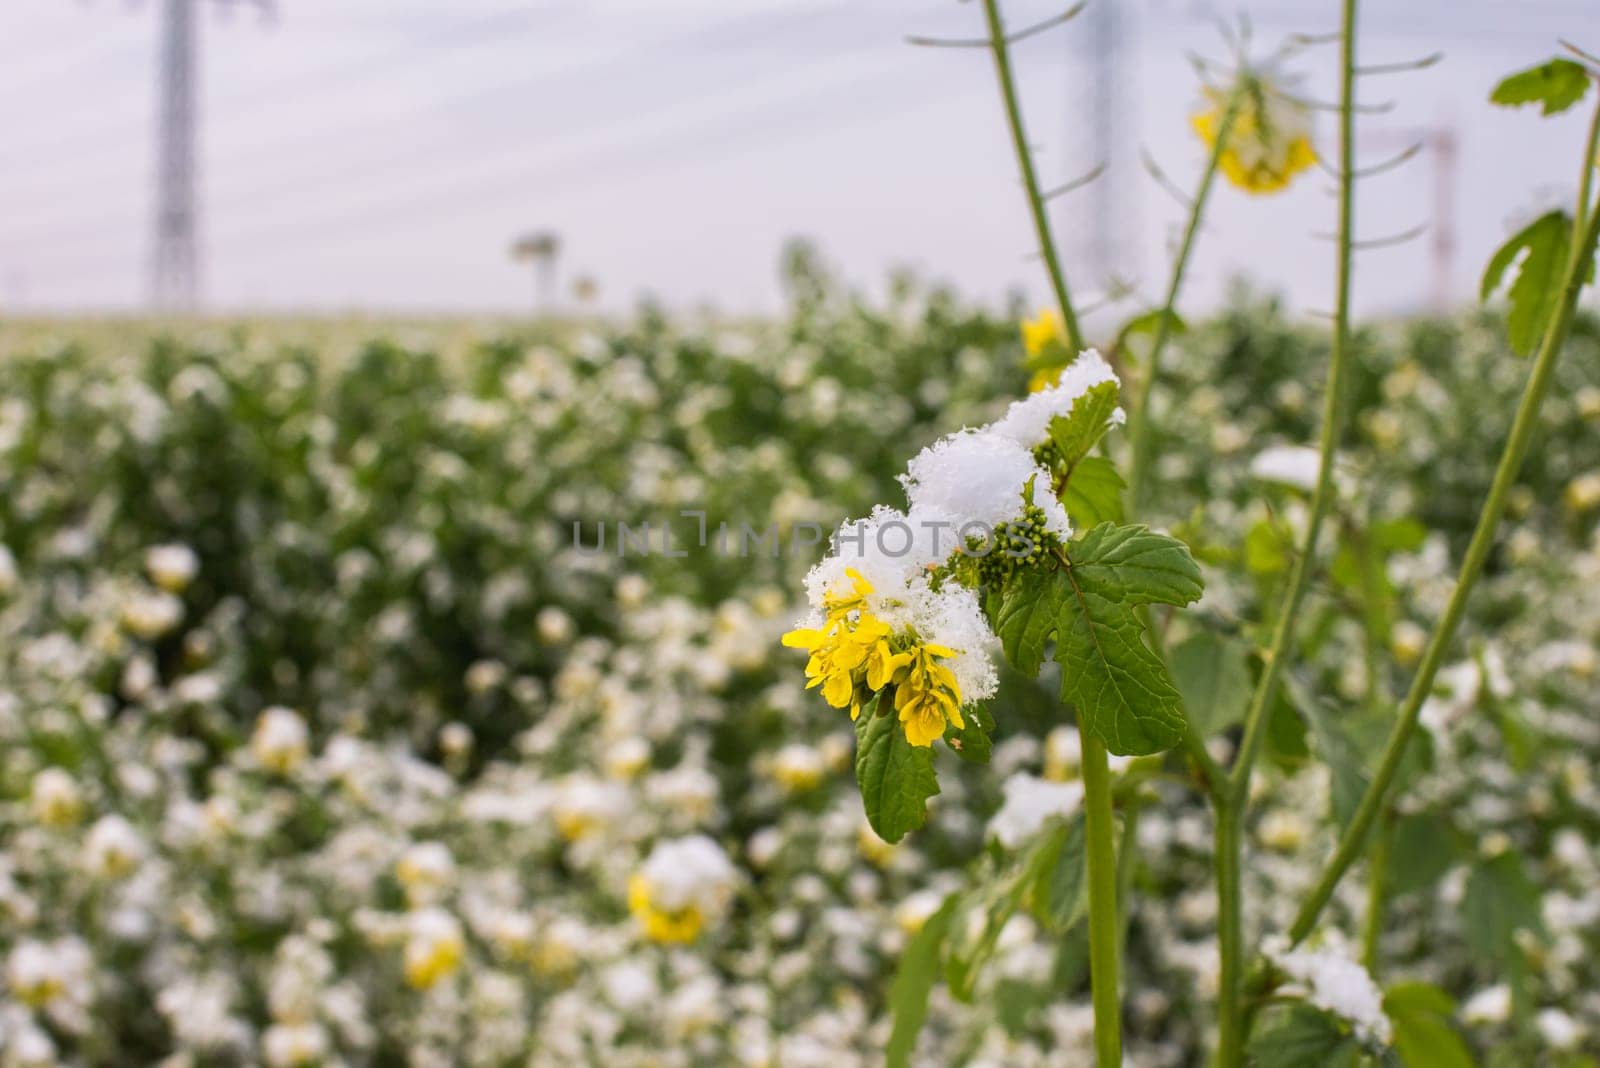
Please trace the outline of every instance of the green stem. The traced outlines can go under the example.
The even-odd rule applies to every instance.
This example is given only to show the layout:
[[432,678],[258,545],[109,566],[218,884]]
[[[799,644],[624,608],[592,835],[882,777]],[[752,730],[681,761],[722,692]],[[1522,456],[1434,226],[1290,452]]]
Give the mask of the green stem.
[[997,0],[983,0],[990,45],[1003,98],[1009,127],[1037,238],[1069,344],[1075,353],[1085,347],[1079,322],[1075,312],[1053,238],[1043,196],[1027,139],[1009,56],[1009,51]]
[[1382,933],[1384,902],[1387,891],[1388,869],[1394,830],[1394,817],[1391,811],[1385,815],[1378,837],[1371,851],[1368,868],[1368,901],[1363,923],[1361,960],[1366,969],[1376,978],[1378,970],[1379,942]]
[[1177,303],[1200,228],[1200,223],[1238,112],[1240,94],[1236,89],[1229,97],[1208,161],[1193,199],[1184,235],[1170,278],[1155,337],[1148,357],[1146,371],[1139,386],[1131,431],[1131,458],[1129,472],[1129,498],[1137,509],[1145,490],[1149,463],[1150,435],[1149,408],[1155,385],[1160,373],[1160,360],[1170,336]]
[[1583,231],[1588,221],[1594,174],[1597,168],[1596,159],[1600,149],[1600,108],[1597,108],[1592,119],[1585,144],[1574,228],[1575,235]]
[[1290,940],[1297,944],[1309,934],[1341,878],[1362,852],[1370,828],[1385,804],[1433,681],[1464,614],[1469,593],[1480,575],[1495,541],[1495,533],[1536,428],[1539,412],[1547,393],[1557,359],[1571,331],[1588,264],[1600,239],[1600,209],[1587,212],[1587,228],[1573,246],[1563,285],[1563,298],[1555,320],[1547,331],[1514,418],[1512,428],[1446,608],[1431,637],[1371,781],[1315,887],[1299,911],[1290,930]]
[[1315,560],[1319,534],[1333,497],[1333,473],[1350,339],[1350,306],[1354,212],[1354,94],[1357,12],[1357,0],[1343,0],[1340,39],[1341,76],[1339,118],[1340,167],[1336,307],[1319,447],[1319,468],[1304,543],[1293,565],[1276,622],[1273,640],[1249,707],[1236,764],[1229,779],[1227,803],[1218,808],[1216,871],[1218,884],[1220,981],[1218,1066],[1234,1068],[1242,1063],[1244,1022],[1240,1009],[1243,968],[1242,900],[1239,888],[1240,834],[1254,762],[1259,752],[1281,672],[1292,654],[1296,623]]
[[1219,975],[1217,1068],[1232,1068],[1243,1063],[1245,1021],[1242,1006],[1243,974],[1242,893],[1241,888],[1242,812],[1225,794],[1215,804],[1214,857],[1218,902]]
[[1333,467],[1341,428],[1340,417],[1350,342],[1350,309],[1354,203],[1353,189],[1354,157],[1354,93],[1356,0],[1344,0],[1341,40],[1340,163],[1337,284],[1335,316],[1319,446],[1319,468],[1304,542],[1293,566],[1277,619],[1273,640],[1247,712],[1245,730],[1230,785],[1237,806],[1241,806],[1248,792],[1252,769],[1264,737],[1268,714],[1283,667],[1291,656],[1298,615],[1314,564],[1319,535],[1333,498]]
[[1118,1068],[1121,1064],[1121,1034],[1119,976],[1120,924],[1117,899],[1118,871],[1113,841],[1115,834],[1107,753],[1102,743],[1080,723],[1082,775],[1085,792],[1085,825],[1088,889],[1088,908],[1092,999],[1095,1023],[1094,1036],[1098,1068]]

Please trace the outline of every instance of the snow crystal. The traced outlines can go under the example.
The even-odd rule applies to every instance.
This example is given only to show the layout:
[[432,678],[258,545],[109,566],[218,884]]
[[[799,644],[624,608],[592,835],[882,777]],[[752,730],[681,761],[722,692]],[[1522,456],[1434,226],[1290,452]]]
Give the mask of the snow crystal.
[[959,527],[972,522],[991,527],[1020,516],[1023,506],[1022,490],[1029,479],[1034,477],[1036,492],[1050,489],[1050,476],[1035,461],[1030,450],[1011,438],[986,430],[968,429],[945,437],[922,451],[908,465],[908,473],[900,477],[914,510],[925,509],[954,518]]
[[[1095,386],[1105,382],[1119,382],[1116,375],[1097,350],[1089,349],[1082,352],[1074,362],[1064,369],[1057,383],[1010,405],[1005,415],[990,427],[991,431],[1030,449],[1044,442],[1049,436],[1048,426],[1053,418],[1069,414],[1076,400]],[[1125,419],[1125,414],[1119,406],[1111,417],[1114,424],[1121,425]]]
[[1389,1043],[1391,1036],[1391,1023],[1383,1011],[1381,992],[1364,967],[1334,947],[1314,950],[1284,948],[1282,939],[1277,939],[1278,945],[1264,947],[1268,957],[1292,979],[1308,988],[1307,1000],[1312,1004],[1349,1021],[1360,1039],[1366,1042]]

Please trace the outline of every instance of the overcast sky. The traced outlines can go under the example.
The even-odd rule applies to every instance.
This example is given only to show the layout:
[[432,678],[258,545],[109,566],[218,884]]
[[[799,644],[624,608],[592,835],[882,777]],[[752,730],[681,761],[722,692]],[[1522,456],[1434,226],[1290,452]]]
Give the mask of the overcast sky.
[[[878,286],[892,267],[907,264],[984,299],[1043,291],[989,63],[982,52],[907,47],[906,33],[981,34],[981,8],[951,0],[281,0],[270,22],[240,4],[193,0],[202,6],[201,185],[205,306],[215,309],[517,310],[530,303],[533,280],[506,255],[516,234],[548,227],[563,236],[562,277],[595,276],[606,308],[622,309],[647,292],[675,307],[709,303],[731,312],[771,310],[777,304],[776,256],[786,236],[809,235],[853,282]],[[30,309],[128,308],[146,297],[153,192],[156,41],[164,0],[3,0],[0,20],[0,305]],[[1491,109],[1484,99],[1498,75],[1551,54],[1561,36],[1600,46],[1600,22],[1589,0],[1413,0],[1368,4],[1363,58],[1377,64],[1443,50],[1445,61],[1425,71],[1370,80],[1367,102],[1399,101],[1393,112],[1363,118],[1359,153],[1370,163],[1396,153],[1423,132],[1454,131],[1460,155],[1444,179],[1455,203],[1449,293],[1468,300],[1483,261],[1511,224],[1572,191],[1583,119]],[[1330,249],[1313,233],[1334,228],[1329,181],[1315,174],[1270,201],[1221,191],[1196,262],[1191,306],[1214,303],[1233,274],[1252,276],[1308,311],[1329,305]],[[1126,5],[1132,23],[1122,58],[1125,163],[1146,147],[1181,186],[1191,186],[1203,151],[1186,125],[1197,92],[1186,51],[1227,54],[1213,21],[1236,5],[1148,0]],[[1018,46],[1024,103],[1044,173],[1056,182],[1092,167],[1083,20]],[[1155,294],[1181,207],[1132,163],[1118,180],[1120,259],[1146,293]],[[1367,182],[1359,201],[1361,235],[1379,237],[1438,219],[1439,160],[1426,152],[1406,167]],[[1367,312],[1424,305],[1439,282],[1429,238],[1362,256],[1357,293]],[[1253,5],[1256,39],[1267,49],[1291,32],[1334,28],[1333,0],[1263,0]],[[1060,211],[1071,274],[1090,293],[1101,281],[1077,253],[1090,194]],[[1314,95],[1333,99],[1332,49],[1314,49],[1299,64]],[[1059,4],[1009,0],[1012,26],[1050,14]]]

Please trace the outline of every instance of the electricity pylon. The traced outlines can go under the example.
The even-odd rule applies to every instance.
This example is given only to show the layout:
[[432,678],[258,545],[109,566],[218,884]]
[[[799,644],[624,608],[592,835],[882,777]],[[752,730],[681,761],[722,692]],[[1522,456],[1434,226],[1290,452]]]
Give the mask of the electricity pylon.
[[[197,306],[200,286],[198,201],[196,168],[198,48],[197,0],[163,0],[161,41],[158,72],[157,173],[150,292],[152,303],[163,310],[190,311]],[[273,13],[273,0],[211,0],[224,6],[241,1],[255,5],[265,14]]]

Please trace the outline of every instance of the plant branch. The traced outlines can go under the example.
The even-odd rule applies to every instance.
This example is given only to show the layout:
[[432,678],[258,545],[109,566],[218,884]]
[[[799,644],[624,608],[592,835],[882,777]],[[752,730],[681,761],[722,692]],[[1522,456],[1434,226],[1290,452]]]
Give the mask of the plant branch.
[[1273,641],[1246,715],[1245,729],[1224,802],[1218,807],[1216,832],[1219,917],[1219,1068],[1235,1068],[1242,1063],[1245,1022],[1241,1008],[1244,958],[1240,883],[1242,813],[1248,802],[1251,773],[1263,741],[1270,709],[1283,668],[1292,655],[1297,619],[1314,565],[1318,538],[1334,494],[1333,472],[1350,338],[1350,302],[1354,216],[1354,142],[1357,0],[1343,0],[1341,28],[1341,73],[1339,127],[1340,170],[1336,308],[1321,431],[1319,467],[1304,544],[1293,565],[1275,627]]
[[1383,809],[1439,667],[1464,614],[1467,599],[1487,560],[1505,505],[1528,450],[1557,359],[1571,331],[1581,290],[1600,235],[1600,210],[1588,210],[1586,229],[1574,244],[1566,270],[1561,306],[1545,336],[1516,413],[1512,428],[1446,608],[1431,637],[1371,781],[1315,887],[1299,911],[1289,933],[1291,943],[1300,943],[1310,932],[1341,878],[1361,853],[1374,820]]
[[990,45],[1003,98],[1009,127],[1037,238],[1069,344],[1074,352],[1084,349],[1083,337],[1054,242],[1044,200],[1026,135],[1010,61],[1008,42],[996,0],[983,0]]
[[1129,496],[1136,509],[1142,499],[1149,465],[1150,431],[1149,406],[1160,371],[1160,360],[1170,335],[1175,309],[1199,231],[1203,214],[1239,110],[1240,94],[1236,88],[1230,95],[1216,135],[1208,161],[1195,194],[1190,202],[1190,212],[1181,246],[1174,262],[1160,318],[1134,408],[1134,425],[1132,429],[1132,455],[1129,474]]

